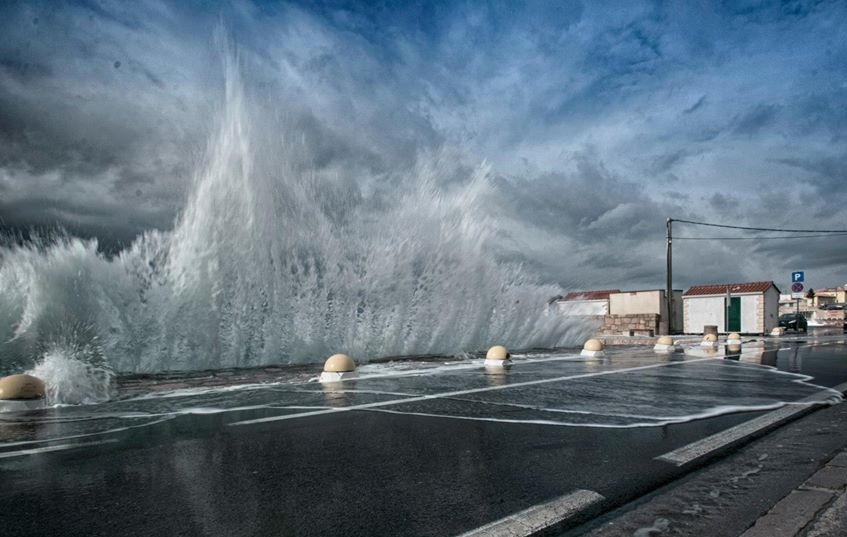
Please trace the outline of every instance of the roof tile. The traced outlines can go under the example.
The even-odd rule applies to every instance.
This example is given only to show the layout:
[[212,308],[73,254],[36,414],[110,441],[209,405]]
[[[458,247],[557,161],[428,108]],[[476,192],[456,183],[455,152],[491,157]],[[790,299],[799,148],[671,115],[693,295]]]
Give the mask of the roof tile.
[[750,293],[762,293],[768,290],[772,285],[779,293],[779,290],[772,281],[762,281],[758,282],[736,283],[714,284],[693,286],[686,291],[683,295],[684,297],[691,296],[722,295],[727,293],[727,289],[731,293],[739,294]]

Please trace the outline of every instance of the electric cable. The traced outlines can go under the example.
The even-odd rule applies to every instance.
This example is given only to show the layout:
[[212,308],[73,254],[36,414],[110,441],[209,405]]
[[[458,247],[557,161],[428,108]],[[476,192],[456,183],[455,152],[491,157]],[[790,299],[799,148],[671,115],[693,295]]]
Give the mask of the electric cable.
[[739,229],[755,231],[785,232],[792,233],[812,233],[835,234],[847,234],[847,230],[821,230],[799,229],[767,228],[751,227],[701,222],[686,220],[668,218],[669,222],[675,222],[714,227],[733,229]]
[[847,233],[832,233],[828,234],[804,235],[774,236],[764,236],[742,237],[673,237],[673,240],[764,240],[787,239],[816,238],[820,238],[825,237],[830,238],[836,236],[845,236]]

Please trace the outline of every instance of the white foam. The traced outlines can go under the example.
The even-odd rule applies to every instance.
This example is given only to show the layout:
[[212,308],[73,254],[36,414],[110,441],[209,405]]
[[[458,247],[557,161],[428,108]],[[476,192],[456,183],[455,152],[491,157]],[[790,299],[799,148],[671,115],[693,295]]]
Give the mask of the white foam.
[[[747,412],[758,412],[774,410],[787,406],[809,406],[809,403],[780,402],[769,405],[731,406],[716,407],[702,412],[679,416],[643,416],[612,413],[608,414],[592,412],[576,412],[561,411],[574,414],[616,417],[631,417],[650,421],[636,421],[629,423],[604,423],[585,421],[573,421],[546,419],[523,419],[501,418],[486,416],[467,416],[455,414],[443,414],[431,412],[425,412],[394,410],[383,408],[373,408],[361,409],[366,411],[444,419],[452,419],[472,421],[492,422],[508,424],[520,424],[613,429],[627,429],[657,427],[686,423],[702,419],[706,419],[728,414]],[[542,412],[550,409],[537,409]]]
[[253,383],[203,387],[183,388],[145,393],[122,401],[139,401],[157,399],[179,398],[200,396],[219,393],[236,392],[269,389],[288,384],[284,382],[267,382],[265,383]]
[[97,366],[85,361],[85,357],[75,353],[56,348],[45,354],[41,361],[37,363],[35,367],[27,373],[45,381],[47,405],[69,405],[92,404],[110,400],[114,392],[114,373],[105,367]]
[[832,396],[838,399],[843,399],[843,394],[838,390],[810,382],[815,379],[813,376],[805,375],[799,373],[780,370],[777,367],[763,364],[747,362],[728,362],[740,367],[750,367],[767,369],[770,373],[780,375],[795,377],[792,382],[806,386],[821,391],[830,392]]
[[148,423],[112,428],[106,430],[76,435],[70,435],[14,442],[7,442],[0,444],[2,448],[14,446],[39,444],[52,442],[63,441],[113,434],[129,430],[151,426],[168,421],[176,417],[176,415],[170,414]]
[[297,419],[331,413],[377,408],[403,403],[415,402],[443,398],[447,398],[469,394],[539,385],[556,382],[597,377],[615,374],[646,370],[663,367],[671,367],[703,361],[712,360],[711,358],[702,358],[681,362],[667,362],[617,369],[577,374],[491,386],[424,395],[403,399],[375,402],[330,409],[323,411],[316,411],[290,415],[269,417],[236,422],[228,425],[238,426],[284,420]]
[[[485,359],[470,359],[465,361],[447,362],[418,362],[411,360],[382,363],[364,364],[358,370],[358,379],[367,380],[382,378],[407,377],[433,375],[473,369],[485,368]],[[529,357],[535,355],[521,354],[513,354],[511,357],[513,365],[565,361],[593,361],[589,358],[574,354],[565,354],[559,355],[553,354],[543,355],[539,358]],[[308,382],[317,382],[320,377],[312,377]],[[343,382],[349,379],[342,379],[338,382]]]

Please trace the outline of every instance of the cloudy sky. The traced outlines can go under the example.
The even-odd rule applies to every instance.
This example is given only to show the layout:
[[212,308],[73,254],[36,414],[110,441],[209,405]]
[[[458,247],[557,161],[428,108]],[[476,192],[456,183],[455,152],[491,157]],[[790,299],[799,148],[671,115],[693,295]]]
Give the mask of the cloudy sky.
[[[666,217],[748,226],[847,230],[847,4],[837,1],[617,2],[401,2],[29,1],[0,3],[0,225],[5,231],[59,225],[80,236],[99,238],[104,248],[114,250],[148,228],[168,230],[183,207],[221,105],[224,85],[223,50],[237,50],[244,87],[254,99],[308,142],[313,167],[347,176],[364,197],[389,188],[399,176],[410,182],[422,154],[450,155],[458,174],[487,162],[490,167],[491,205],[505,225],[502,256],[521,261],[541,278],[568,288],[663,288]],[[792,270],[805,270],[812,288],[847,283],[847,236],[790,240],[675,242],[675,288],[701,283],[772,279],[784,289]],[[739,237],[741,232],[677,225],[678,236]]]

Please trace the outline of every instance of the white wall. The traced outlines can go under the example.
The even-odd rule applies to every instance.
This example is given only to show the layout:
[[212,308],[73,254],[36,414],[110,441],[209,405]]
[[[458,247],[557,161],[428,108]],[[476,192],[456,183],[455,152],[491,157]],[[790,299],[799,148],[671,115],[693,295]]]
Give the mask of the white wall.
[[653,290],[649,291],[623,292],[610,294],[609,301],[609,312],[613,315],[652,314],[662,315],[664,309],[662,303],[664,295],[662,291]]
[[[759,319],[762,308],[763,298],[761,295],[741,295],[741,315],[740,332],[745,333],[759,333],[763,330],[759,325]],[[719,331],[723,330],[722,326]]]
[[687,297],[683,299],[686,315],[684,321],[685,327],[683,332],[690,333],[702,333],[705,325],[716,325],[719,331],[723,331],[725,324],[725,297]]

